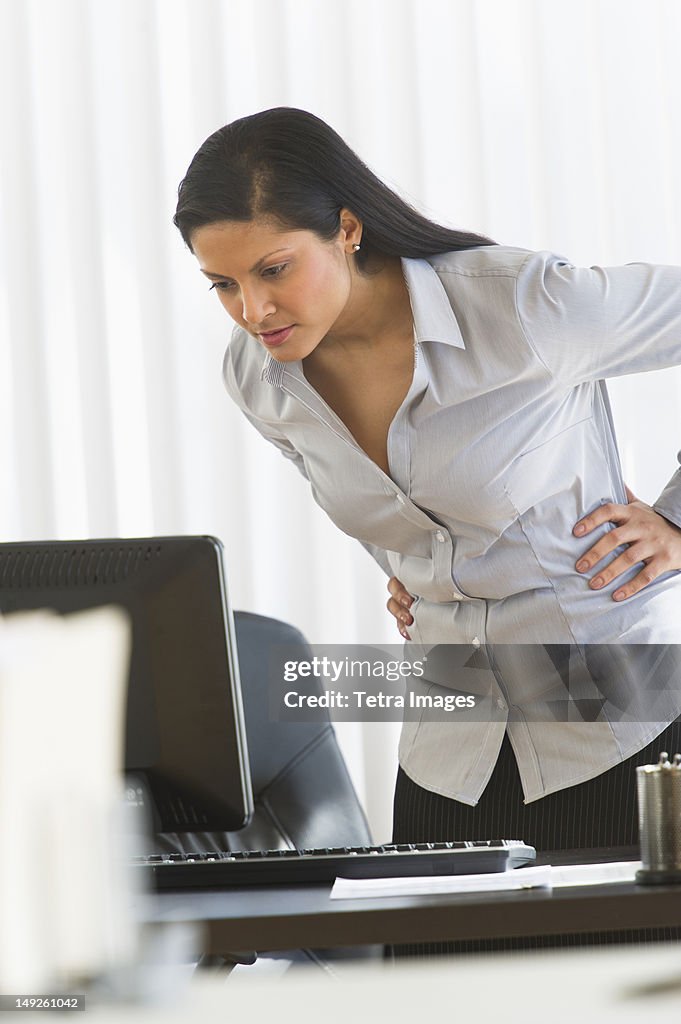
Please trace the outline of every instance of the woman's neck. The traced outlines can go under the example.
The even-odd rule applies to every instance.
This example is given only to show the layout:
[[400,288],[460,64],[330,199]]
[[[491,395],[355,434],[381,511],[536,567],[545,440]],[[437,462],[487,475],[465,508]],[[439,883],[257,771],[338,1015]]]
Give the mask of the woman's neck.
[[399,257],[385,257],[381,271],[364,275],[354,270],[351,294],[343,314],[315,351],[324,350],[324,354],[331,354],[332,350],[340,350],[345,354],[379,348],[398,334],[414,331],[410,300]]

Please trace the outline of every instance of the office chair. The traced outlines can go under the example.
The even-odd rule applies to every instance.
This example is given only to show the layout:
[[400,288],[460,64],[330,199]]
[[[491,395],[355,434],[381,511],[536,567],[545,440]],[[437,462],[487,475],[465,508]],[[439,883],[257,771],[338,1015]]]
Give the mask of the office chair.
[[[270,682],[273,670],[271,659],[275,645],[286,645],[286,660],[312,660],[312,651],[300,631],[285,622],[258,614],[236,611],[234,617],[255,812],[249,826],[237,832],[165,833],[157,836],[159,851],[184,853],[223,850],[309,849],[372,844],[372,836],[328,717],[314,722],[279,722],[270,720]],[[370,947],[361,950],[289,951],[282,955],[294,962],[313,961],[322,966],[337,958],[376,956],[379,951]],[[203,957],[199,965],[230,968],[233,963],[253,962],[254,956],[226,953],[221,958]],[[306,691],[323,693],[318,677],[306,678]]]
[[[272,676],[271,652],[276,645],[286,645],[286,659],[310,661],[313,655],[307,642],[297,629],[281,621],[252,613],[235,612],[235,627],[255,809],[254,817],[248,827],[229,836],[231,849],[313,848],[370,844],[371,838],[369,828],[327,715],[323,722],[279,722],[270,720],[270,680]],[[312,676],[305,680],[313,692],[323,693],[319,678]]]

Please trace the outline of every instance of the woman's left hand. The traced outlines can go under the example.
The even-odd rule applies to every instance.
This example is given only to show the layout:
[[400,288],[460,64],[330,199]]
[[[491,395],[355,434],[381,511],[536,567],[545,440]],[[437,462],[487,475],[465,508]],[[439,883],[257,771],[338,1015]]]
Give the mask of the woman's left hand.
[[572,532],[577,536],[584,536],[596,527],[606,522],[617,523],[616,527],[607,533],[579,559],[576,565],[577,572],[586,573],[622,543],[628,545],[623,552],[589,581],[590,588],[599,590],[640,561],[644,566],[637,575],[613,594],[615,601],[631,597],[664,573],[681,568],[681,528],[676,526],[634,495],[625,484],[628,504],[607,503],[577,522]]

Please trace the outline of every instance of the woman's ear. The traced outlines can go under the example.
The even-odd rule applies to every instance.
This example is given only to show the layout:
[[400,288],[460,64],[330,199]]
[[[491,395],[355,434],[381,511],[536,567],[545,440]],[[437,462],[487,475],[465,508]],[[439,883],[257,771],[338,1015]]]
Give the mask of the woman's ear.
[[343,241],[350,250],[353,245],[361,243],[361,239],[363,226],[361,220],[357,217],[347,208],[342,208],[340,212],[340,225]]

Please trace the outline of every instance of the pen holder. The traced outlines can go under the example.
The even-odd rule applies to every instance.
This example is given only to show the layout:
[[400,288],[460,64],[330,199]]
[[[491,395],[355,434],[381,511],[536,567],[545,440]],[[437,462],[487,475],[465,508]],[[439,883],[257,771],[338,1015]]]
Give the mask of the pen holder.
[[658,884],[681,883],[681,754],[675,754],[671,763],[667,752],[661,752],[658,764],[636,767],[641,857],[642,867],[636,872],[636,881],[641,884]]

